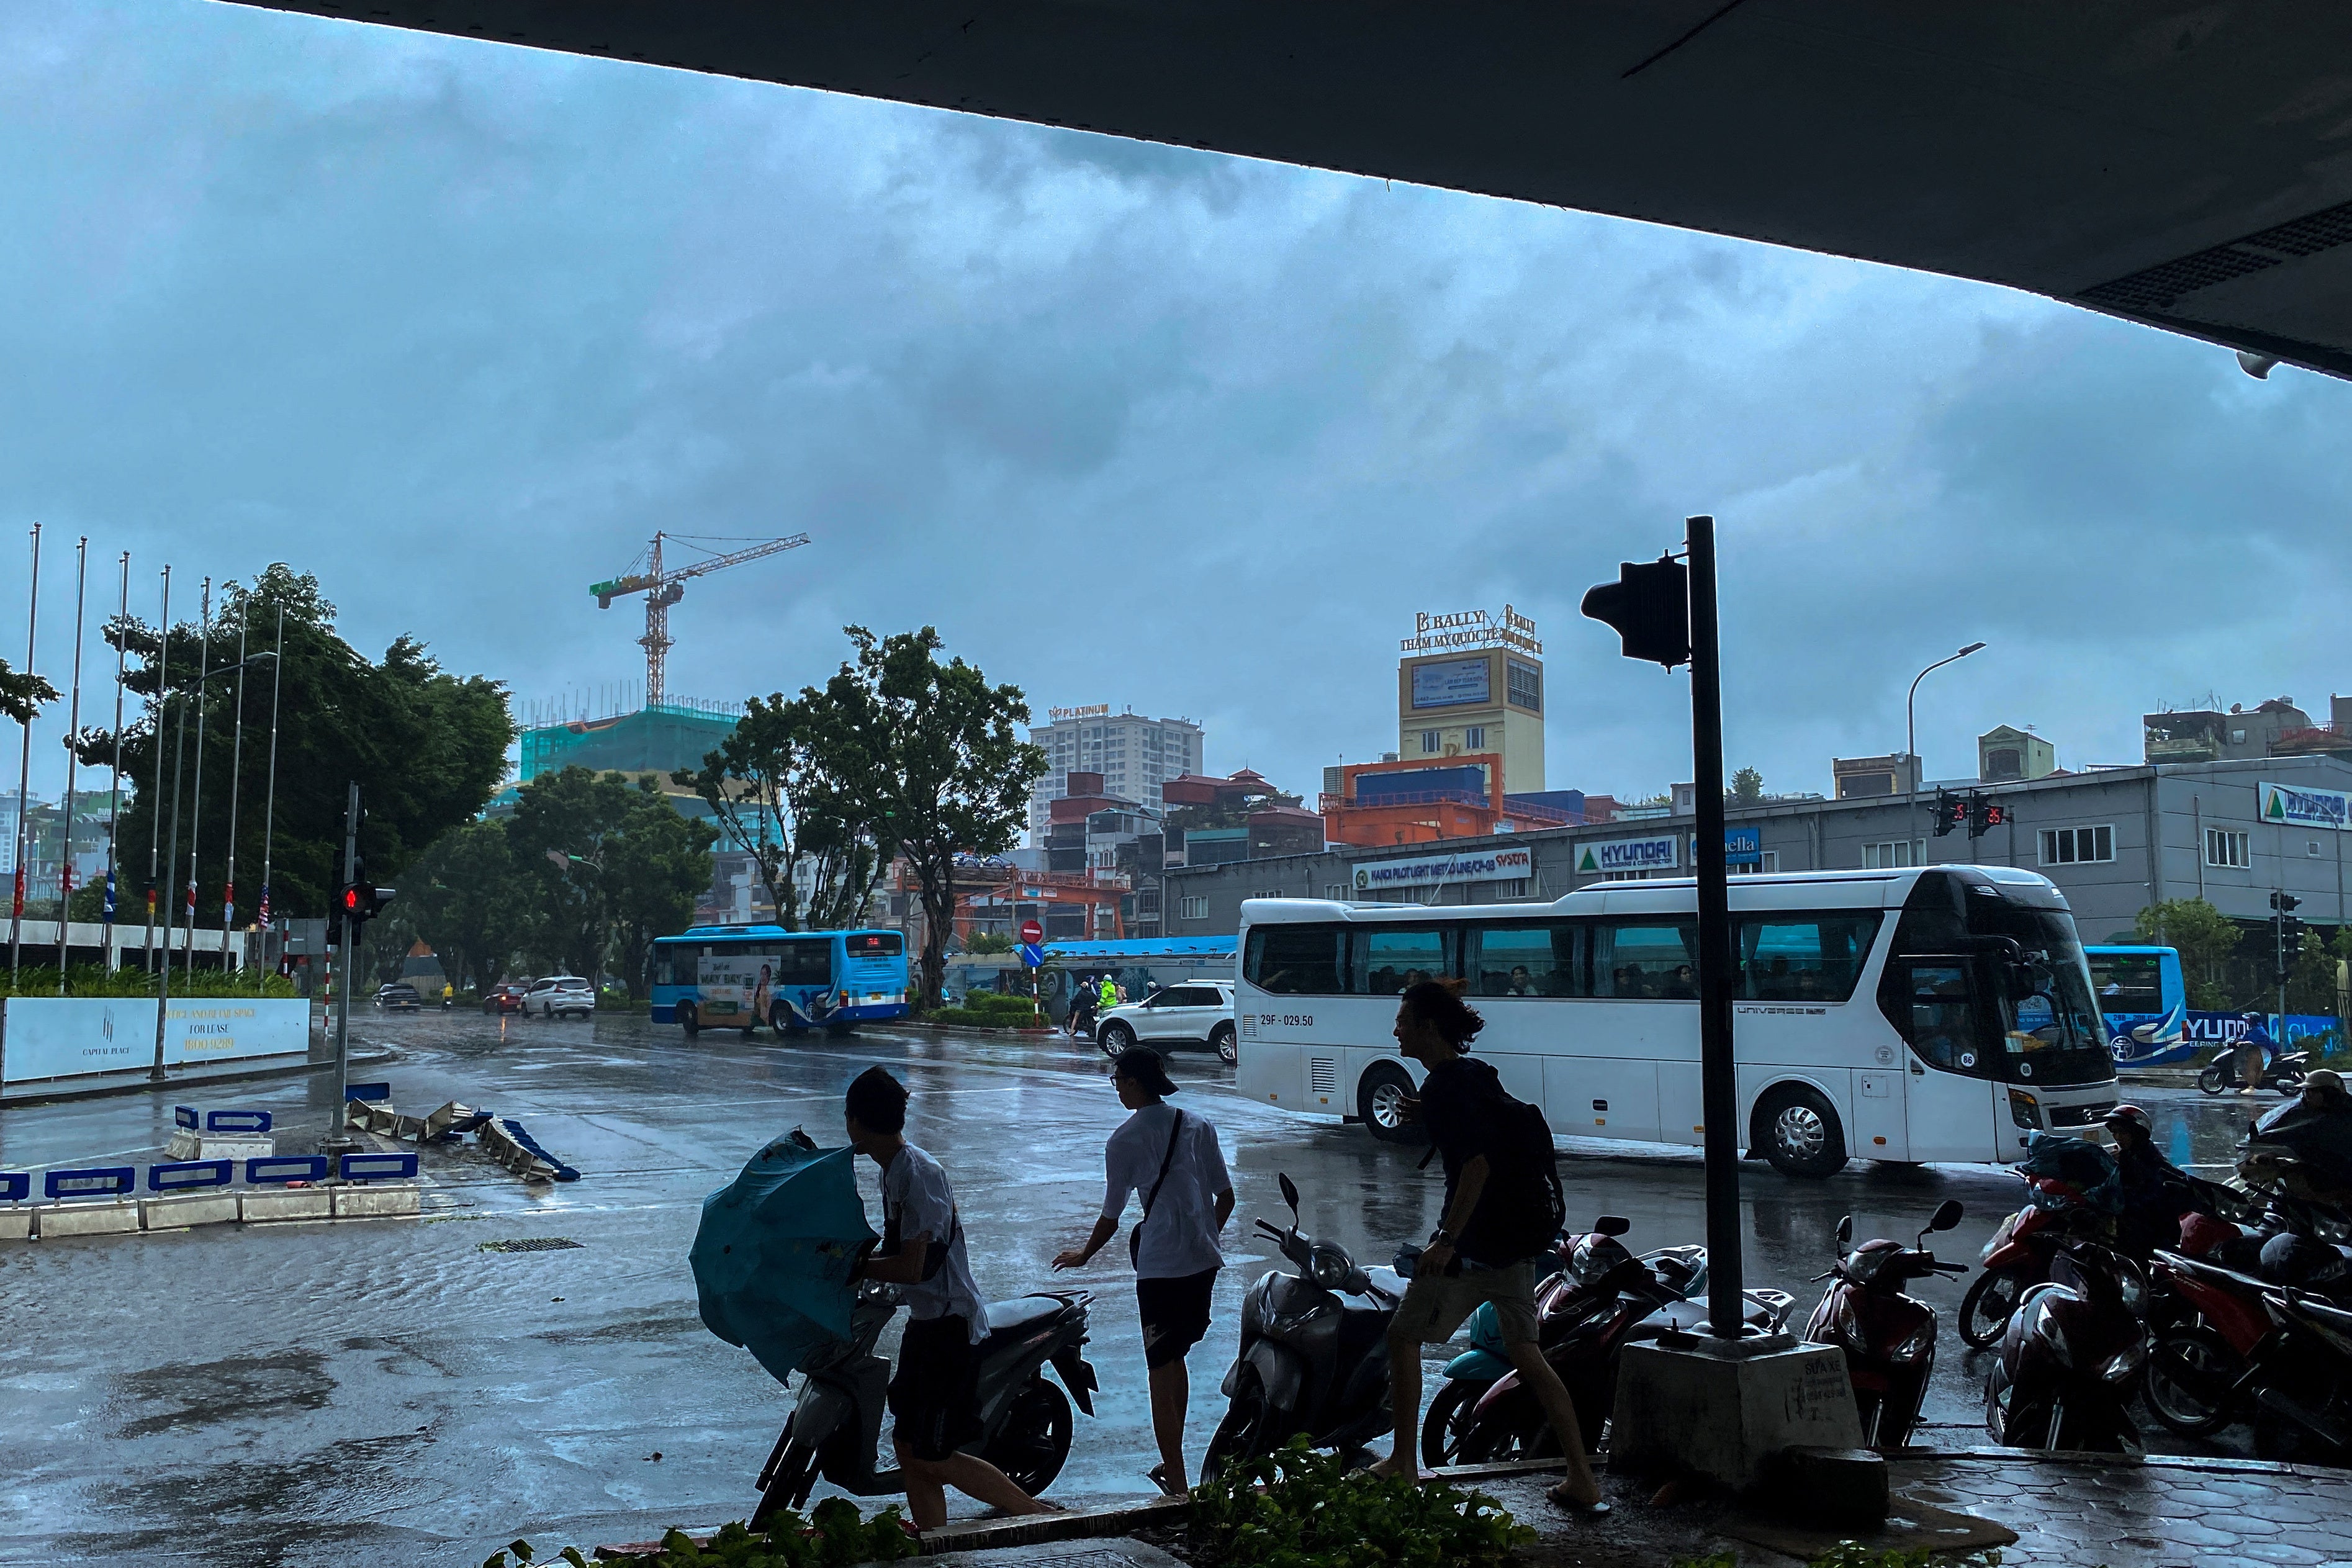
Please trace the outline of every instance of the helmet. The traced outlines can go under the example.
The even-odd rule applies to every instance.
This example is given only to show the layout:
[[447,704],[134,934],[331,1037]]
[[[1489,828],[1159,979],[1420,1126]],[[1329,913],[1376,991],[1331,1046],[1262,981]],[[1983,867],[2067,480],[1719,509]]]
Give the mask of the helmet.
[[2347,1269],[2344,1254],[2331,1245],[2291,1233],[2281,1233],[2263,1244],[2261,1256],[2262,1277],[2275,1284],[2293,1286],[2316,1286],[2340,1278]]
[[2192,1212],[2181,1216],[2179,1237],[2182,1253],[2192,1258],[2207,1258],[2217,1254],[2224,1245],[2240,1235],[2239,1226],[2211,1215]]
[[2152,1120],[2147,1112],[2136,1105],[2122,1103],[2110,1108],[2100,1119],[2103,1123],[2112,1126],[2116,1123],[2129,1123],[2145,1135],[2152,1134]]

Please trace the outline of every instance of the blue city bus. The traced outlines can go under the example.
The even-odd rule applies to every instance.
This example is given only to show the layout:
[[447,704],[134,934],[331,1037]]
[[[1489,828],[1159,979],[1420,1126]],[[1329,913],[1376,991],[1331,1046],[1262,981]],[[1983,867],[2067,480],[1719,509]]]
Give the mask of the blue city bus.
[[904,1017],[908,1012],[909,971],[903,934],[895,931],[869,929],[793,932],[770,924],[698,927],[655,942],[650,966],[651,1015],[656,1022],[677,1023],[689,1037],[705,1028],[736,1028],[749,1036],[763,1025],[784,1036],[820,1027],[838,1033],[857,1023]]
[[2178,951],[2163,946],[2108,945],[2084,948],[2108,1037],[2109,1051],[2119,1065],[2146,1065],[2189,1058],[2200,1042],[2189,1038],[2185,987]]

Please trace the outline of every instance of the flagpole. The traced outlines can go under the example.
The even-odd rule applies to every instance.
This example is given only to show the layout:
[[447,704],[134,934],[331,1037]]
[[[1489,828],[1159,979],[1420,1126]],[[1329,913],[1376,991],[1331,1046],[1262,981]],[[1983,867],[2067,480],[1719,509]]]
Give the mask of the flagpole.
[[268,938],[272,925],[271,891],[271,855],[273,847],[275,780],[278,737],[279,697],[282,688],[284,604],[278,605],[275,651],[273,655],[273,689],[267,795],[266,798],[264,861],[258,908],[259,922],[264,933],[264,956],[267,961]]
[[120,962],[115,938],[118,890],[118,845],[122,761],[124,676],[127,653],[128,593],[130,579],[130,552],[125,550],[121,558],[120,605],[116,620],[118,654],[113,724],[114,749],[110,794],[107,870],[102,911],[103,967],[110,973]]
[[198,910],[198,875],[201,821],[201,796],[205,755],[204,749],[208,711],[206,683],[209,678],[210,579],[205,577],[200,593],[200,675],[194,691],[197,720],[194,776],[191,787],[189,831],[190,855],[185,897],[186,951],[183,958],[183,975],[192,973],[194,947],[193,939]]
[[[160,971],[155,1040],[151,1077],[159,1081],[165,1078],[165,1033],[169,1002],[173,942],[177,900],[164,905],[163,945]],[[166,868],[176,874],[181,817],[181,795],[186,742],[186,712],[184,705],[174,744],[171,826]],[[167,619],[164,632],[166,649],[171,628]],[[196,689],[201,711],[201,678]],[[208,604],[208,577],[205,581]]]
[[[171,567],[168,563],[162,569],[163,604],[159,631],[158,679],[153,741],[155,759],[151,821],[151,862],[146,891],[146,922],[143,960],[148,973],[155,973],[155,921],[160,872],[161,835],[163,821],[162,786],[165,726],[170,691],[168,681],[168,652],[171,626],[169,608]],[[174,799],[173,817],[176,828],[177,803]],[[175,798],[177,785],[175,770],[174,782]]]
[[77,552],[77,602],[68,731],[65,740],[68,760],[63,811],[63,837],[59,885],[58,939],[58,995],[68,994],[69,928],[70,900],[73,889],[73,837],[78,755],[76,742],[79,732],[79,712],[86,600],[87,535],[79,537]]
[[242,596],[239,606],[238,663],[235,695],[236,713],[232,755],[231,804],[225,874],[223,912],[223,965],[227,967],[230,933],[234,924],[236,850],[241,789],[241,753],[244,705],[245,668],[251,603],[249,593]]
[[[26,887],[26,858],[29,813],[29,768],[32,716],[29,711],[23,723],[14,867],[10,946],[12,987],[21,962],[21,941]],[[40,553],[41,524],[36,522],[31,529],[31,585],[28,596],[27,652],[24,674],[29,679],[33,675]]]

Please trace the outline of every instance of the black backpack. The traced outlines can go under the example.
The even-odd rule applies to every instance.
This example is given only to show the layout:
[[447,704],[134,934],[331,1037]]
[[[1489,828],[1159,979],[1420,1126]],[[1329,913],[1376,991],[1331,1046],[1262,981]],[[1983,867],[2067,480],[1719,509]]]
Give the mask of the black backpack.
[[[1553,1245],[1567,1218],[1565,1196],[1557,1170],[1558,1153],[1546,1119],[1538,1106],[1518,1100],[1496,1085],[1489,1111],[1493,1132],[1486,1151],[1492,1170],[1478,1207],[1486,1219],[1480,1228],[1485,1246],[1505,1255],[1478,1261],[1499,1266],[1536,1256]],[[1424,1167],[1437,1152],[1434,1142],[1422,1163]]]

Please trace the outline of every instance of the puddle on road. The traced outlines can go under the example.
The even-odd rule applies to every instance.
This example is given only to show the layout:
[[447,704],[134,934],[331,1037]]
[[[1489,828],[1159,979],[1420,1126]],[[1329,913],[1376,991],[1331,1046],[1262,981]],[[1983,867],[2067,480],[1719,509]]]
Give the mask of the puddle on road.
[[337,1385],[320,1353],[291,1349],[270,1356],[233,1358],[211,1363],[161,1367],[121,1374],[114,1380],[126,1402],[142,1405],[168,1404],[177,1408],[129,1420],[116,1435],[130,1439],[169,1431],[277,1416],[291,1411],[313,1411],[328,1408]]

